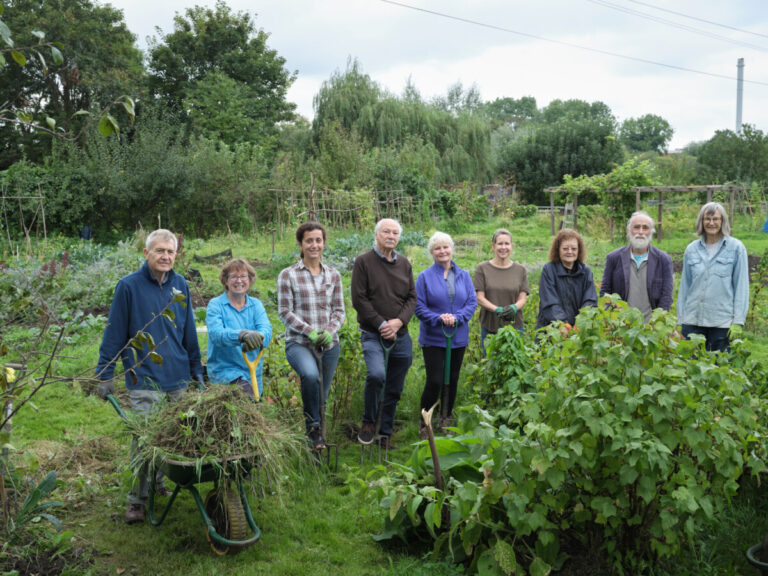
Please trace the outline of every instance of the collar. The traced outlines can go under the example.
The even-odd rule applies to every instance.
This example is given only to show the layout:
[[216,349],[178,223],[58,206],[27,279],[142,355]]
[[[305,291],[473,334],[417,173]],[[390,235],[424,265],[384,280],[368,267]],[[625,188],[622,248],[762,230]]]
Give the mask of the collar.
[[173,275],[175,273],[173,269],[169,270],[165,275],[163,282],[159,282],[149,268],[147,260],[145,260],[142,266],[141,270],[150,281],[155,284],[162,286],[168,283]]
[[[301,259],[297,262],[296,267],[298,269],[302,269],[309,270],[307,266],[304,263],[302,259]],[[326,265],[321,261],[320,263],[321,267],[321,273],[324,273],[326,269]]]
[[391,263],[395,263],[397,259],[397,254],[396,250],[393,250],[392,257],[392,261],[388,260],[384,254],[378,250],[377,246],[374,243],[373,250],[380,258],[386,262]]

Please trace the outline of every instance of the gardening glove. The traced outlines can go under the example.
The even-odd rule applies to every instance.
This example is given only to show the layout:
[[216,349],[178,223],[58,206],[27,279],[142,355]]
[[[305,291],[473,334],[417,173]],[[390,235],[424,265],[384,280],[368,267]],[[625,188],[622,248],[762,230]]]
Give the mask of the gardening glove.
[[740,339],[742,338],[743,326],[736,324],[734,324],[729,327],[728,336],[729,340]]
[[314,329],[308,334],[308,337],[310,341],[313,345],[318,346],[318,341],[323,331],[319,331]]
[[247,352],[260,348],[264,339],[264,335],[260,332],[249,330],[241,330],[238,337],[243,344],[243,349]]
[[194,374],[196,375],[192,375],[192,379],[195,383],[199,390],[205,390],[205,386],[202,374]]
[[572,329],[572,325],[568,323],[564,323],[561,327],[560,330],[563,335],[563,336],[567,338],[569,334]]
[[498,318],[499,317],[501,319],[503,318],[504,310],[504,308],[502,307],[497,307],[494,311]]
[[115,390],[114,386],[114,382],[111,380],[106,380],[99,383],[96,390],[97,395],[103,400],[107,400],[107,396],[110,394],[114,394]]
[[506,321],[513,321],[517,314],[517,308],[515,304],[511,304],[503,308],[504,311],[501,316],[502,319]]
[[320,332],[318,339],[318,345],[324,348],[330,346],[333,341],[333,337],[331,333],[326,330]]

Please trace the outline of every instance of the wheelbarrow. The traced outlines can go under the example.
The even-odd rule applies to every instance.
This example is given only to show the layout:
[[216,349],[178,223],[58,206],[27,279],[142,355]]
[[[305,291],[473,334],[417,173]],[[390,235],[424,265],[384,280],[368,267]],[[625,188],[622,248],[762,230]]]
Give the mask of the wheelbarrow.
[[[183,490],[189,491],[197,505],[206,527],[206,537],[213,551],[219,555],[234,554],[258,541],[261,535],[260,529],[254,521],[243,485],[243,479],[254,466],[254,457],[245,455],[229,459],[225,462],[206,462],[201,465],[196,461],[180,461],[169,459],[150,463],[148,472],[150,480],[147,509],[150,522],[154,527],[162,524],[179,493]],[[175,487],[167,503],[158,516],[155,512],[156,473],[158,470],[175,483]],[[106,396],[121,418],[127,421],[127,416],[114,395],[110,394]],[[214,485],[203,500],[196,485],[213,481]]]
[[752,566],[760,570],[761,574],[764,576],[768,576],[768,535],[767,533],[763,541],[749,548],[746,553],[747,560]]

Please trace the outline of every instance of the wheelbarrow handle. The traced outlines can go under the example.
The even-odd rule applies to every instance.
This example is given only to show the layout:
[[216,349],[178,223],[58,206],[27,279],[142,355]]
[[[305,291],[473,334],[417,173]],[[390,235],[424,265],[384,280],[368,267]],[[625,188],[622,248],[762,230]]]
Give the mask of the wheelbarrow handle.
[[248,358],[245,349],[242,350],[242,356],[249,370],[252,388],[254,396],[257,402],[260,401],[260,396],[258,388],[258,383],[256,375],[256,370],[264,350],[263,346],[259,351],[254,361],[252,361]]
[[107,394],[106,398],[109,402],[114,408],[118,414],[123,420],[127,420],[127,416],[116,397],[112,394]]

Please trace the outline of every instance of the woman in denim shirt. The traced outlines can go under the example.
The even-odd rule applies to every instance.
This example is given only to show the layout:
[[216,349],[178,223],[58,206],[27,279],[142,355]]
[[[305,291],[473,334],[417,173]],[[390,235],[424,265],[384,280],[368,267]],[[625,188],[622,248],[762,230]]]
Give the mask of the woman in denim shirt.
[[720,203],[711,202],[704,205],[700,211],[696,224],[696,233],[701,237],[693,242],[685,249],[682,275],[677,302],[678,321],[682,326],[682,335],[687,338],[691,334],[705,335],[707,351],[728,351],[730,340],[740,336],[742,327],[746,319],[749,301],[749,282],[747,253],[743,244],[730,235],[731,230],[727,214]]

